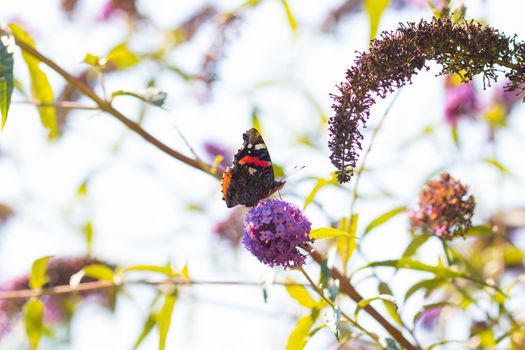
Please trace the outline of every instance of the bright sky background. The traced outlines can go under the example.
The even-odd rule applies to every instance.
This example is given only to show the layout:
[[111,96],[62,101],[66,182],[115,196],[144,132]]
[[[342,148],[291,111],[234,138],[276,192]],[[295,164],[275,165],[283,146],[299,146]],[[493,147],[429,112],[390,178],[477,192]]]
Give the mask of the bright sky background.
[[[0,231],[0,281],[27,272],[35,259],[45,255],[80,255],[86,250],[79,226],[90,217],[95,227],[95,255],[125,266],[136,264],[189,263],[190,275],[197,280],[259,281],[271,272],[242,248],[235,252],[214,238],[210,227],[229,213],[221,200],[218,183],[212,178],[172,159],[129,132],[110,116],[88,112],[75,112],[64,138],[49,145],[34,107],[13,103],[5,130],[0,137],[0,202],[11,203],[17,208],[17,217]],[[168,92],[167,110],[150,108],[144,128],[177,150],[189,154],[177,131],[178,127],[198,153],[204,140],[216,140],[236,150],[242,142],[241,134],[249,127],[252,107],[259,107],[265,139],[273,160],[289,172],[297,165],[306,168],[289,178],[284,197],[300,206],[315,182],[303,180],[311,175],[327,177],[333,169],[328,159],[327,134],[319,141],[323,152],[292,144],[292,136],[317,131],[320,116],[300,91],[310,93],[326,113],[331,116],[329,93],[336,93],[335,85],[344,79],[344,72],[352,63],[355,51],[367,48],[368,22],[365,13],[350,16],[331,37],[319,32],[319,24],[338,1],[289,1],[299,24],[299,36],[294,40],[279,0],[269,0],[247,16],[220,66],[221,80],[215,87],[213,101],[204,104],[196,100],[194,92],[173,73],[156,74],[152,64],[108,77],[107,91],[141,89],[153,73],[161,90]],[[419,133],[428,124],[442,122],[443,81],[430,72],[415,76],[414,84],[403,89],[374,146],[368,165],[376,170],[373,177],[363,177],[362,189],[365,194],[378,194],[378,186],[395,194],[398,200],[361,201],[358,208],[362,230],[373,217],[397,205],[416,203],[419,187],[427,176],[449,162],[457,164],[449,169],[472,188],[480,203],[477,213],[480,220],[496,208],[523,205],[525,190],[522,177],[495,188],[498,173],[489,166],[474,166],[465,161],[486,150],[486,130],[468,122],[460,125],[465,152],[459,157],[444,125],[434,137],[399,152],[399,146]],[[280,287],[272,287],[268,304],[264,304],[260,289],[252,287],[200,286],[181,290],[169,336],[169,349],[245,349],[262,350],[283,349],[296,317],[306,314]],[[59,1],[42,0],[0,1],[0,25],[17,19],[34,37],[40,50],[72,72],[80,71],[85,53],[103,55],[126,36],[125,22],[118,18],[106,23],[95,22],[105,1],[83,1],[79,13],[71,23],[58,11]],[[133,298],[121,296],[114,316],[96,307],[81,307],[73,323],[72,344],[45,345],[41,349],[129,349],[139,333],[153,293],[145,287],[128,288]],[[525,38],[522,0],[484,1],[466,1],[469,18],[482,18],[503,32]],[[368,258],[382,260],[398,256],[408,241],[406,220],[400,217],[362,243]],[[512,128],[501,133],[500,160],[516,174],[525,173],[525,122],[517,119],[524,109],[519,107],[511,118]],[[193,1],[139,0],[140,7],[159,27],[172,28],[204,2]],[[210,31],[205,30],[191,43],[172,56],[173,62],[190,70],[199,64],[197,53],[208,47]],[[334,220],[348,212],[349,196],[328,188],[317,197]],[[399,21],[430,19],[430,10],[387,11],[380,28],[393,30]],[[131,43],[132,48],[143,52],[160,39],[150,27]],[[305,349],[333,349],[333,338],[325,328]],[[73,197],[80,183],[92,172],[98,172],[90,184],[87,202],[77,203]],[[116,107],[131,118],[137,118],[139,103],[125,96],[116,102]],[[311,205],[306,212],[316,228],[329,224],[319,208]],[[401,296],[414,276],[401,273],[392,281]],[[376,123],[390,98],[374,107],[369,130]],[[20,56],[16,56],[16,73],[27,86],[27,73]],[[155,349],[158,340],[154,331],[140,349]],[[224,11],[239,5],[239,1],[216,1]],[[189,203],[204,206],[204,214],[186,211]],[[46,69],[54,87],[62,87],[62,79]],[[435,262],[437,253],[429,246],[424,261]],[[359,288],[367,297],[378,294],[364,283]],[[281,85],[255,89],[258,83],[279,81]],[[278,280],[287,275],[300,279],[299,272],[284,273],[278,270]],[[0,345],[0,349],[13,349],[16,333],[10,343]],[[115,155],[110,150],[122,139],[120,152]],[[416,311],[421,297],[407,309]],[[20,101],[22,96],[15,94],[12,101]]]

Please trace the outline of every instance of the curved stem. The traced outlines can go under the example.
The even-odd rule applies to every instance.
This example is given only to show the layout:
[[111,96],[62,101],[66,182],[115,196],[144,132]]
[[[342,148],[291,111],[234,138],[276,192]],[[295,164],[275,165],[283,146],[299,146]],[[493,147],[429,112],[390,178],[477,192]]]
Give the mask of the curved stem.
[[99,96],[87,85],[74,77],[49,58],[42,54],[37,50],[12,33],[16,43],[22,50],[44,63],[60,75],[70,84],[92,100],[97,104],[99,109],[110,114],[148,142],[170,156],[191,166],[207,173],[215,177],[220,178],[221,174],[215,171],[208,165],[198,160],[190,158],[171,148],[156,138],[145,130],[137,123],[126,117],[112,106],[111,102],[107,101]]

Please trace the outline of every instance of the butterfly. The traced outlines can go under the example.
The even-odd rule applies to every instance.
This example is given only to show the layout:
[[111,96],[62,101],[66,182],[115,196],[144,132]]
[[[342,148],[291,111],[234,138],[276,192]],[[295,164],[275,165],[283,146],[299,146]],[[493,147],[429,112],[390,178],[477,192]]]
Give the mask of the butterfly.
[[227,207],[230,208],[240,204],[249,207],[255,206],[261,200],[268,197],[283,187],[286,181],[275,181],[271,159],[265,143],[260,134],[255,128],[251,128],[243,134],[243,144],[234,156],[233,163],[224,173],[222,179],[222,189],[223,199],[226,203]]

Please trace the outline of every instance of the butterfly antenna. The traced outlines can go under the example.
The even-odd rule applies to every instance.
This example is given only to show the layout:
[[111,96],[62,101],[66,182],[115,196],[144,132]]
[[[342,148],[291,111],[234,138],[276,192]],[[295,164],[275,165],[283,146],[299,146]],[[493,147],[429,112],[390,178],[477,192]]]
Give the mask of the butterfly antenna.
[[284,176],[282,180],[286,180],[287,179],[298,172],[304,169],[305,167],[304,165],[299,167],[297,166],[295,166],[292,171]]

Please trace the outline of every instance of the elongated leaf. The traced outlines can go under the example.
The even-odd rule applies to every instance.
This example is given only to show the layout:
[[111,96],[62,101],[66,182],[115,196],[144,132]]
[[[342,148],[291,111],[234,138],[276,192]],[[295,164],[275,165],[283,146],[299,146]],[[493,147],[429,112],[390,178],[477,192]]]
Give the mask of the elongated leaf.
[[334,172],[331,177],[327,179],[325,178],[318,178],[316,183],[311,191],[306,198],[303,206],[303,210],[305,210],[307,206],[313,202],[315,198],[316,195],[320,189],[328,185],[335,185],[339,182],[336,181],[338,180]]
[[[300,304],[300,305],[310,309],[315,307],[318,303],[313,299],[304,286],[298,285],[285,285],[285,288],[289,295]],[[295,281],[289,278],[285,279],[289,283],[295,283]]]
[[369,18],[370,24],[370,40],[373,40],[376,36],[379,25],[380,19],[383,13],[388,6],[391,0],[365,0],[364,5]]
[[293,33],[296,34],[297,32],[297,28],[298,28],[296,20],[286,0],[281,0],[281,2],[283,6],[287,16],[288,22]]
[[366,228],[363,234],[363,237],[371,231],[381,225],[387,222],[394,217],[401,213],[405,212],[407,208],[405,206],[401,206],[388,211],[387,212],[382,214],[373,220]]
[[136,65],[140,60],[134,53],[130,51],[126,43],[121,43],[113,48],[106,57],[107,63],[108,64],[112,65],[118,69],[125,69]]
[[341,258],[343,268],[343,272],[346,273],[346,267],[350,258],[357,247],[355,236],[357,229],[358,214],[354,214],[350,221],[347,225],[348,220],[343,220],[340,227],[347,227],[349,235],[339,237],[337,245],[337,250]]
[[408,269],[420,271],[429,272],[434,274],[439,277],[444,278],[461,277],[465,277],[465,275],[442,266],[434,266],[425,264],[418,261],[406,258],[402,258],[397,260],[390,260],[373,262],[368,264],[358,269],[362,269],[368,267],[392,267],[400,269]]
[[341,333],[341,324],[340,320],[341,316],[341,312],[340,308],[337,304],[334,308],[328,308],[328,310],[327,311],[323,313],[323,321],[326,325],[332,332],[335,336],[337,341],[341,340],[340,339]]
[[177,274],[173,271],[173,269],[171,265],[162,266],[148,265],[138,265],[130,267],[129,267],[125,269],[125,272],[139,271],[143,271],[152,272],[163,274],[169,277],[173,277]]
[[171,294],[165,296],[164,304],[163,304],[162,308],[159,313],[157,321],[159,332],[159,338],[160,336],[159,345],[159,350],[164,350],[166,345],[167,336],[171,322],[172,315],[175,303],[177,299],[176,294]]
[[145,338],[149,335],[156,324],[157,320],[157,316],[156,313],[151,313],[145,321],[141,333],[135,343],[133,347],[133,349],[137,349],[141,344]]
[[36,350],[42,336],[44,329],[43,319],[44,311],[44,306],[42,302],[38,299],[31,299],[25,304],[24,313],[24,320],[26,333],[28,337],[30,344],[30,350]]
[[373,301],[378,300],[383,300],[393,304],[397,310],[398,301],[391,295],[387,294],[382,294],[375,297],[370,298],[362,300],[358,303],[356,308],[354,312],[354,318],[356,321],[359,313],[359,312]]
[[13,57],[14,39],[11,35],[4,34],[0,36],[0,100],[1,122],[1,129],[3,129],[6,122],[11,100],[11,96],[14,89],[14,77],[13,73],[14,61]]
[[[52,104],[54,100],[52,88],[51,87],[46,74],[40,69],[40,60],[23,51],[22,55],[30,73],[31,83],[31,91],[34,99],[44,104]],[[42,124],[48,131],[48,135],[50,139],[56,138],[58,135],[56,113],[55,108],[51,106],[39,106],[38,109]],[[34,40],[17,24],[9,24],[9,27],[14,35],[20,40],[24,42],[28,45],[34,48],[35,46]]]
[[113,270],[109,267],[105,265],[99,264],[93,264],[85,267],[83,269],[85,276],[86,276],[99,280],[108,281],[112,281],[114,278],[114,274]]
[[339,229],[328,227],[325,227],[316,229],[310,231],[310,233],[309,237],[313,239],[323,239],[339,237],[345,237],[349,238],[352,237],[356,238],[353,236],[348,232]]
[[47,272],[47,268],[50,256],[46,256],[36,260],[33,264],[29,284],[31,289],[38,289],[43,287],[48,281]]
[[294,329],[289,336],[287,344],[285,350],[302,350],[310,338],[309,333],[315,321],[315,317],[313,315],[309,315],[303,317],[299,319]]
[[[383,303],[388,312],[392,318],[397,324],[402,325],[403,323],[397,310],[397,304],[394,304],[389,301],[383,300]],[[381,281],[378,286],[378,291],[383,295],[393,295],[393,293],[391,289],[388,285],[388,284],[382,281]]]
[[409,244],[405,250],[403,254],[403,258],[409,258],[416,254],[417,250],[430,238],[430,235],[429,235],[421,234],[423,235],[418,235],[414,236],[412,240]]
[[484,161],[484,162],[494,167],[501,173],[505,175],[512,175],[512,174],[508,168],[495,159],[491,158],[486,158],[482,160]]
[[414,293],[421,289],[426,289],[427,293],[437,288],[443,284],[447,280],[437,278],[433,278],[431,279],[423,280],[415,284],[409,288],[405,295],[404,300],[405,301],[409,299]]
[[132,91],[134,92],[120,90],[112,93],[112,99],[116,98],[114,97],[125,95],[135,97],[143,101],[154,105],[160,108],[164,103],[167,96],[165,92],[161,91],[156,88],[152,87],[147,88],[140,91]]
[[87,250],[87,254],[90,255],[92,254],[93,236],[94,232],[93,230],[93,226],[91,221],[87,221],[83,227],[82,226],[82,230],[83,232],[85,237]]

